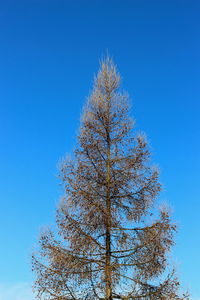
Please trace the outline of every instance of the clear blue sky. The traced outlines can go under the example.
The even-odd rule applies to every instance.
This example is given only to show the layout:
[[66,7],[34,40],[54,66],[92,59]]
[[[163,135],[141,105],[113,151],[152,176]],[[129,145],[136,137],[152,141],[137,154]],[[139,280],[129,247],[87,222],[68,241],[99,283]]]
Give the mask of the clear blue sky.
[[0,197],[1,201],[0,220],[0,235],[1,239],[0,256],[0,300],[33,300],[29,288],[32,278],[30,262],[30,255],[42,226],[54,223],[55,208],[62,193],[56,177],[58,159],[73,149],[78,128],[81,109],[92,86],[93,77],[98,68],[98,61],[107,50],[113,57],[123,77],[123,88],[127,90],[133,100],[132,115],[136,118],[137,128],[146,132],[152,147],[154,163],[159,163],[164,190],[160,199],[170,203],[174,211],[173,217],[179,223],[179,232],[176,238],[177,244],[173,252],[173,259],[184,287],[189,288],[194,299],[200,299],[200,196],[199,185],[200,177],[199,140],[200,121],[200,1],[190,0],[120,0],[65,0],[61,1],[41,0],[0,0],[0,119],[1,142],[0,151]]

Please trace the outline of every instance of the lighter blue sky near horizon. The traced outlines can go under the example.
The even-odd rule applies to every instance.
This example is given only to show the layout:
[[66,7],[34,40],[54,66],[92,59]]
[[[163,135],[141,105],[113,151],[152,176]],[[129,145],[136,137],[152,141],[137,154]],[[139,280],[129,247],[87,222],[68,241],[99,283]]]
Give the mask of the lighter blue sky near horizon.
[[0,0],[0,123],[1,138],[0,157],[0,196],[1,200],[0,223],[1,246],[0,251],[0,300],[34,300],[29,287],[32,283],[30,256],[42,226],[54,223],[55,210],[62,190],[56,177],[58,160],[67,153],[73,150],[82,107],[92,87],[93,77],[99,66],[99,59],[108,50],[116,63],[123,79],[122,86],[130,95],[132,102],[131,114],[137,121],[136,129],[146,132],[153,151],[153,161],[161,167],[161,178],[164,188],[159,201],[169,202],[173,209],[173,217],[179,225],[179,231],[176,237],[176,245],[173,250],[173,260],[176,266],[184,288],[189,288],[193,299],[200,299],[200,252],[200,227],[199,154],[200,76],[200,1],[184,0],[145,0],[70,1],[32,0]]

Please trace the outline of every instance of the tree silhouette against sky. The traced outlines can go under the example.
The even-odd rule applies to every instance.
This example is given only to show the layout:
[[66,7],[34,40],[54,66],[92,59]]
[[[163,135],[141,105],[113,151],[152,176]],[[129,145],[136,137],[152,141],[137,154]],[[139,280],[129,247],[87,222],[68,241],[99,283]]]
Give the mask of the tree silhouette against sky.
[[120,76],[112,60],[108,57],[101,62],[100,69],[95,80],[93,90],[86,104],[83,112],[77,146],[72,157],[63,161],[61,168],[61,177],[65,193],[57,211],[56,219],[58,228],[58,235],[49,230],[42,233],[39,242],[40,249],[33,257],[33,269],[36,273],[35,289],[39,299],[58,299],[62,300],[93,299],[103,299],[107,300],[116,299],[154,299],[169,300],[188,299],[188,296],[179,294],[179,283],[165,256],[175,242],[173,236],[177,226],[172,223],[167,209],[163,207],[153,216],[155,200],[161,189],[158,179],[158,169],[150,165],[150,154],[145,136],[134,132],[134,121],[129,115],[129,100],[127,94],[119,90],[120,84]]

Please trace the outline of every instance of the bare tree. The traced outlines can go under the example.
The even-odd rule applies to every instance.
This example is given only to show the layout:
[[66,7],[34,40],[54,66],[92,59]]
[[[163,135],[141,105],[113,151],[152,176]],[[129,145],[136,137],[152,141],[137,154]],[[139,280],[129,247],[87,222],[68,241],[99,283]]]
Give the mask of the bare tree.
[[120,76],[110,57],[102,61],[100,70],[95,79],[93,90],[84,109],[77,146],[72,159],[66,159],[63,163],[61,169],[61,176],[65,192],[57,213],[58,234],[48,231],[43,233],[39,241],[40,249],[37,254],[33,254],[33,269],[36,273],[35,289],[39,299],[75,300],[80,299],[103,299],[107,300],[116,299],[154,299],[170,300],[188,299],[186,295],[179,296],[178,292],[179,284],[173,270],[163,279],[168,267],[166,255],[174,243],[173,236],[177,226],[171,222],[168,211],[161,208],[156,218],[152,219],[151,211],[161,187],[158,181],[158,170],[149,164],[150,155],[146,140],[142,135],[134,134],[134,121],[128,116],[129,106],[128,95],[119,91],[120,81]]

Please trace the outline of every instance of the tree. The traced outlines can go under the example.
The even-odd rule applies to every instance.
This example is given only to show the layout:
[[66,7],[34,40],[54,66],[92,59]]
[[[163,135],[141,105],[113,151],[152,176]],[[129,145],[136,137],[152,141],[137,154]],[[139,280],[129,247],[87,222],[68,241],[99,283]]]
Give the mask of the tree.
[[58,235],[49,230],[42,233],[39,241],[40,249],[37,254],[33,254],[33,269],[36,273],[35,288],[38,298],[63,300],[92,299],[103,299],[107,300],[116,299],[163,299],[188,299],[186,295],[180,296],[178,292],[179,283],[173,270],[163,280],[163,275],[168,267],[166,255],[174,243],[173,236],[177,226],[171,222],[168,211],[163,207],[152,221],[152,211],[155,200],[161,189],[158,179],[158,170],[150,165],[150,154],[145,137],[134,133],[134,121],[128,116],[129,106],[128,96],[120,91],[120,76],[110,57],[102,61],[100,70],[96,77],[93,90],[84,109],[77,146],[74,152],[73,158],[67,158],[61,165],[61,177],[65,193],[57,211],[56,219],[58,228]]

